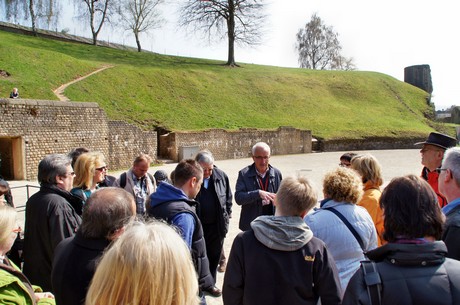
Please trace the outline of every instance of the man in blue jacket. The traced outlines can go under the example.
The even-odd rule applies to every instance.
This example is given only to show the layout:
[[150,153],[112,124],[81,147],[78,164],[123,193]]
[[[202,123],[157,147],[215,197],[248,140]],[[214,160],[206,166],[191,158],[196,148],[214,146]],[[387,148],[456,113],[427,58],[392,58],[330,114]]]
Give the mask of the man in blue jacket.
[[[196,212],[197,203],[194,199],[200,190],[203,179],[203,171],[200,165],[194,160],[188,159],[180,162],[176,167],[172,175],[173,185],[166,183],[162,183],[158,186],[157,191],[150,196],[150,206],[148,212],[149,216],[164,220],[178,228],[182,237],[191,251],[192,256],[198,276],[200,291],[200,295],[205,305],[205,300],[201,292],[206,291],[212,291],[216,289],[214,280],[210,273],[208,260],[202,226]],[[218,293],[220,296],[220,289]]]
[[252,148],[252,158],[254,163],[240,170],[238,176],[236,184],[235,200],[237,204],[242,206],[241,211],[239,225],[240,230],[245,231],[250,229],[250,223],[259,216],[264,215],[274,215],[274,208],[273,204],[276,192],[277,192],[282,179],[281,172],[269,164],[269,160],[271,151],[270,147],[265,142],[258,142]]

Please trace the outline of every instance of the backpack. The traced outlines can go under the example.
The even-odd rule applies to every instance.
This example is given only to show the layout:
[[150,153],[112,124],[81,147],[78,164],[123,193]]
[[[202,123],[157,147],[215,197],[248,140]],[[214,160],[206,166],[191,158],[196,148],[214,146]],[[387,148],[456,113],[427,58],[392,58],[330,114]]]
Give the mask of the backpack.
[[369,298],[371,305],[381,305],[381,298],[382,284],[379,272],[376,264],[372,261],[361,261],[361,267],[363,271],[364,279],[366,285]]
[[[120,175],[120,186],[121,188],[125,188],[127,179],[127,173],[125,172]],[[151,181],[154,186],[155,186],[155,180],[153,176],[149,173],[147,173],[147,174]]]

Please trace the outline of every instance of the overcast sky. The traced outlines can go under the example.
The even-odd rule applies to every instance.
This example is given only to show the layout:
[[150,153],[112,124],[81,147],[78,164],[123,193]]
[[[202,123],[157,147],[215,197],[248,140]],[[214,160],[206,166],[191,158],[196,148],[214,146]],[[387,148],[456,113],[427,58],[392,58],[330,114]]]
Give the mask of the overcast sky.
[[[432,100],[438,110],[454,105],[459,105],[460,88],[458,84],[460,71],[458,32],[460,28],[460,19],[458,15],[458,4],[453,0],[446,0],[437,2],[425,0],[391,0],[381,1],[357,0],[271,0],[267,6],[267,29],[263,44],[254,49],[236,47],[235,56],[236,61],[240,62],[298,68],[297,55],[294,48],[296,32],[309,21],[313,13],[317,13],[324,23],[333,27],[338,34],[343,48],[342,55],[353,58],[358,70],[382,72],[404,81],[404,68],[413,65],[426,64],[430,65],[434,91]],[[141,44],[144,49],[164,54],[223,60],[227,60],[227,45],[226,41],[210,45],[199,36],[187,34],[182,30],[177,28],[174,0],[168,0],[168,5],[162,7],[163,15],[169,21],[161,28],[141,37]],[[135,46],[131,32],[115,33],[107,27],[98,38]],[[71,34],[82,30],[71,29]]]

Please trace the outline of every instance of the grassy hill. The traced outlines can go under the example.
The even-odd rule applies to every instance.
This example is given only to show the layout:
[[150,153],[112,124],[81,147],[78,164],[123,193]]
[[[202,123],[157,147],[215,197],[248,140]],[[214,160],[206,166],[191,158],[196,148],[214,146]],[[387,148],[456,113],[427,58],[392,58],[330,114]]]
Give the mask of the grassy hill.
[[434,110],[426,104],[426,92],[384,74],[372,72],[344,71],[316,71],[303,69],[243,64],[241,68],[228,68],[218,61],[133,52],[26,36],[0,31],[0,69],[9,72],[9,77],[0,77],[0,96],[7,97],[12,87],[18,87],[22,98],[57,100],[52,91],[61,85],[106,65],[113,65],[113,67],[68,87],[64,93],[73,101],[98,102],[111,119],[124,120],[146,128],[161,127],[172,130],[197,130],[211,128],[236,129],[242,127],[273,128],[288,126],[312,130],[313,135],[321,139],[354,138],[389,136],[424,136],[434,128],[453,133],[453,126],[439,125],[426,119]]

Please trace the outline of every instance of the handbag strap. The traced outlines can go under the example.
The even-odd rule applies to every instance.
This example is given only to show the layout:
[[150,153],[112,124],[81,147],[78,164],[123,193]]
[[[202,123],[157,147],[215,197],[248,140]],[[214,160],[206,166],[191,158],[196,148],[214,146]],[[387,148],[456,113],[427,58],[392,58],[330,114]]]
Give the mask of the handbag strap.
[[363,251],[365,251],[365,249],[363,241],[358,233],[348,220],[338,211],[332,207],[326,207],[328,208],[323,208],[321,209],[327,210],[333,213],[342,220],[342,221],[348,228],[354,236],[358,242]]

